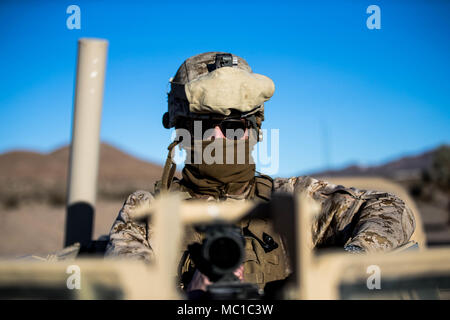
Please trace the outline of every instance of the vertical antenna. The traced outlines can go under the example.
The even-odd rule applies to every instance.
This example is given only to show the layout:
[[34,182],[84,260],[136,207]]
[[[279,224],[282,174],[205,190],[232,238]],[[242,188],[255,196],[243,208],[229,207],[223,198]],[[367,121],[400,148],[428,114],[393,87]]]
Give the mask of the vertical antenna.
[[78,44],[78,55],[72,130],[72,135],[69,164],[67,205],[65,239],[65,246],[78,242],[83,246],[88,245],[91,240],[94,220],[94,216],[97,186],[100,140],[100,130],[106,60],[108,41],[100,39],[79,39]]

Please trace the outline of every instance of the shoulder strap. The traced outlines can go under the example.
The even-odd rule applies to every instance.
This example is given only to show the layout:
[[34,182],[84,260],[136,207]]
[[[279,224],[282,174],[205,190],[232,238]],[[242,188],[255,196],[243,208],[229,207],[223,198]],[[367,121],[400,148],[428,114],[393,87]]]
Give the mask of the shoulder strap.
[[[187,200],[193,198],[188,189],[180,183],[180,181],[178,178],[174,177],[170,186],[169,189],[170,192],[178,192],[182,194],[184,200]],[[161,180],[157,181],[156,181],[154,186],[155,194],[159,194],[162,190],[161,185]]]
[[163,172],[161,180],[159,183],[158,188],[162,190],[168,190],[170,187],[176,169],[176,165],[174,161],[173,163],[172,156],[172,151],[176,145],[177,145],[182,141],[178,140],[174,140],[168,147],[168,154],[163,170]]
[[255,192],[254,197],[259,198],[266,201],[270,201],[274,183],[273,184],[273,179],[269,176],[261,174],[262,173],[257,172],[258,174],[255,178]]

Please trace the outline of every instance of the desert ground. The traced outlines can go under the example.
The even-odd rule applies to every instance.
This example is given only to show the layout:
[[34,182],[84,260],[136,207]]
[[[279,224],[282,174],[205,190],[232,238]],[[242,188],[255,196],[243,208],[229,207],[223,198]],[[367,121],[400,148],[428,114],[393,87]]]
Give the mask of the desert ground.
[[[12,209],[0,209],[0,256],[7,258],[19,257],[25,255],[34,254],[43,256],[63,248],[64,238],[65,214],[65,206],[51,206],[44,204],[31,204]],[[97,203],[94,227],[94,239],[104,234],[108,234],[113,222],[117,215],[124,201],[109,201],[101,200]]]

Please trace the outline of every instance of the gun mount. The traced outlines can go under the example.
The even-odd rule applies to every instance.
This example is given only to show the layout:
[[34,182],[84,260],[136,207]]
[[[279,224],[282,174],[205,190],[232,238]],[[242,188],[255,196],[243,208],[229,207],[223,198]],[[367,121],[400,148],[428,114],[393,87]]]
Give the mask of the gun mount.
[[[326,251],[319,253],[311,250],[307,241],[309,225],[308,216],[314,213],[314,209],[302,195],[291,198],[281,195],[269,203],[210,203],[198,201],[185,201],[177,194],[163,194],[149,206],[140,208],[138,212],[141,217],[150,220],[154,227],[154,246],[156,259],[149,265],[139,261],[131,261],[97,258],[78,258],[67,249],[65,254],[50,261],[5,261],[0,264],[0,298],[31,298],[100,299],[186,299],[185,293],[177,289],[176,278],[180,250],[180,241],[185,225],[218,223],[218,221],[231,223],[245,216],[258,215],[268,216],[273,213],[278,232],[283,232],[287,239],[289,255],[293,264],[293,274],[279,292],[277,298],[290,299],[447,299],[450,286],[450,249],[446,248],[419,250],[406,250],[383,254],[351,254],[340,251]],[[368,267],[376,265],[382,272],[381,290],[371,290],[367,288]],[[77,265],[82,272],[81,280],[81,290],[71,290],[67,288],[68,267]]]

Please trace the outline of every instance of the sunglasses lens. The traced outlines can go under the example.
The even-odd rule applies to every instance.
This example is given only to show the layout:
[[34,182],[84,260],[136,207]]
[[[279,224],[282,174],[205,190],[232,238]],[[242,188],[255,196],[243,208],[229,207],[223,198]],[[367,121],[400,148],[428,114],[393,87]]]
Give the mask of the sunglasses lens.
[[200,121],[198,120],[196,125],[201,126],[202,135],[205,135],[206,131],[208,130],[212,130],[219,124],[217,121],[207,120],[202,120]]
[[195,132],[197,126],[201,126],[202,135],[205,136],[205,133],[209,130],[213,130],[217,126],[218,126],[227,139],[231,139],[238,140],[243,138],[247,127],[247,123],[245,119],[231,119],[227,120],[220,121],[214,120],[197,120],[192,123],[190,129],[191,132]]
[[237,140],[241,139],[244,135],[246,128],[246,121],[244,120],[226,120],[221,123],[220,127],[222,131],[227,137],[227,139],[237,139]]

